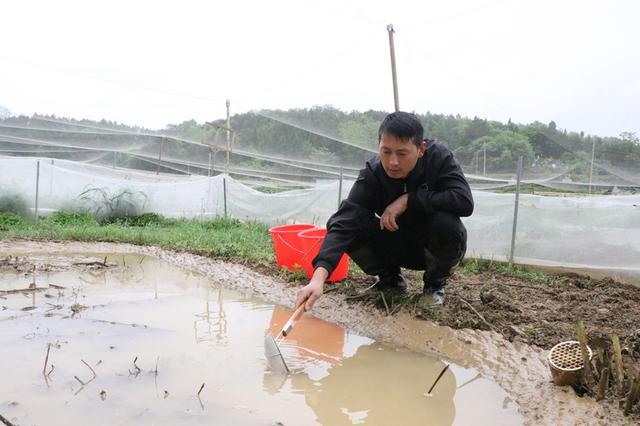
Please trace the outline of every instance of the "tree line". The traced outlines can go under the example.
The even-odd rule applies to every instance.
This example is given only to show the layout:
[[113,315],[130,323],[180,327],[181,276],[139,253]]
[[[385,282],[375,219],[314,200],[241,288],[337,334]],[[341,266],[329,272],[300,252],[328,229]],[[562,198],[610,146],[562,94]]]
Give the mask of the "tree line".
[[[575,176],[587,176],[593,155],[597,167],[603,170],[615,170],[626,176],[638,176],[640,167],[640,140],[636,134],[624,131],[617,137],[604,137],[560,129],[555,122],[520,124],[509,121],[505,123],[476,117],[472,118],[426,112],[417,114],[425,129],[425,137],[439,140],[447,144],[468,173],[483,171],[494,173],[512,173],[519,155],[523,157],[525,168],[547,173],[560,168],[571,168]],[[283,165],[241,153],[258,153],[268,157],[353,167],[360,165],[377,150],[377,128],[387,111],[345,112],[330,106],[319,106],[311,108],[283,110],[268,110],[238,114],[231,117],[231,136],[236,153],[232,155],[233,164],[260,169],[284,169]],[[215,152],[224,151],[226,144],[226,120],[218,120],[204,124],[192,120],[166,126],[160,133],[208,146],[206,150],[194,144],[187,144],[171,140],[163,142],[149,130],[134,128],[107,121],[60,119],[72,123],[146,134],[151,136],[111,135],[92,135],[82,132],[72,133],[82,128],[61,124],[48,126],[48,130],[29,130],[0,127],[0,139],[4,147],[21,145],[2,140],[2,135],[7,135],[74,143],[97,149],[101,146],[127,147],[142,141],[151,146],[150,152],[155,152],[157,143],[162,143],[166,158],[202,159],[212,146]],[[34,126],[31,117],[0,118],[0,125]],[[127,166],[153,170],[153,165],[130,157]]]

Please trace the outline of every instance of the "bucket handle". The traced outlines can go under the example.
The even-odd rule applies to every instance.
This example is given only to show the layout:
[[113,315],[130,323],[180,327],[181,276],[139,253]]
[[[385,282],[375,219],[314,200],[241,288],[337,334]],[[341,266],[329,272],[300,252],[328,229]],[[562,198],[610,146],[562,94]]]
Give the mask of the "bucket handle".
[[279,240],[279,241],[292,250],[301,254],[304,253],[303,250],[300,250],[290,244],[284,239],[282,237],[280,234],[276,234],[276,235]]
[[318,244],[323,242],[324,238],[318,238],[310,248],[304,254],[301,260],[305,260],[309,254],[313,251]]

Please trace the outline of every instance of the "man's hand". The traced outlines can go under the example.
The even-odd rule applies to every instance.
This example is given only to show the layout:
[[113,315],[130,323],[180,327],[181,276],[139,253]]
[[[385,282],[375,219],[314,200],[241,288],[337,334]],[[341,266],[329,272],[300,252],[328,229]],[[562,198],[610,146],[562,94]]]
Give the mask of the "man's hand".
[[309,283],[298,292],[295,305],[297,309],[301,304],[305,303],[305,311],[311,310],[316,301],[322,296],[323,292],[324,283],[328,277],[328,271],[324,268],[320,267],[315,270]]
[[400,228],[399,227],[396,220],[401,214],[405,212],[407,208],[408,198],[408,194],[405,193],[399,197],[386,207],[380,219],[380,229],[386,229],[391,232],[396,231]]

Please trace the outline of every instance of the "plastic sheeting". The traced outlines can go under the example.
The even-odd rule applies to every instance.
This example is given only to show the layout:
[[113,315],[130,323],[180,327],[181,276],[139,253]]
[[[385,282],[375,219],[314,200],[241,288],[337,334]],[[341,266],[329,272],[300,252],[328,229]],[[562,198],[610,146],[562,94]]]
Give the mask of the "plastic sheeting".
[[[144,194],[144,211],[157,213],[170,217],[207,219],[225,214],[243,220],[254,220],[270,224],[308,222],[323,225],[338,206],[339,181],[320,184],[313,188],[268,194],[257,191],[223,174],[212,177],[157,174],[98,166],[62,160],[40,159],[38,210],[41,215],[58,209],[68,209],[77,204],[80,194],[93,187],[113,196],[124,190]],[[640,195],[584,197],[547,197],[521,194],[516,238],[515,261],[614,271],[640,278]],[[509,257],[515,198],[513,194],[497,194],[476,190],[474,194],[476,206],[473,216],[463,219],[469,231],[468,255],[503,260]],[[0,158],[0,193],[19,193],[35,205],[37,158]],[[342,199],[347,195],[353,182],[345,181],[342,187]]]

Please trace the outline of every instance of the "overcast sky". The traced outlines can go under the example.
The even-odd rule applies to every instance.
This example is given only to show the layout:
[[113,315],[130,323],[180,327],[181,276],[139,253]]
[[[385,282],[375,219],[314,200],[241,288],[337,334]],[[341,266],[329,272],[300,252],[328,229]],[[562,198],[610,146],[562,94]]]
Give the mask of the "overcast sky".
[[3,2],[0,32],[0,105],[17,114],[41,113],[78,118],[106,119],[157,128],[192,118],[202,121],[225,117],[225,99],[231,99],[231,114],[257,109],[298,108],[329,104],[344,110],[393,110],[393,98],[387,24],[394,24],[401,110],[453,114],[524,123],[555,120],[560,128],[612,137],[629,130],[640,135],[640,2],[632,0],[591,1],[579,0],[352,1],[347,0],[297,1],[232,0],[226,1],[19,1]]

